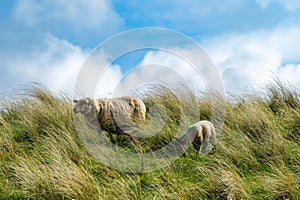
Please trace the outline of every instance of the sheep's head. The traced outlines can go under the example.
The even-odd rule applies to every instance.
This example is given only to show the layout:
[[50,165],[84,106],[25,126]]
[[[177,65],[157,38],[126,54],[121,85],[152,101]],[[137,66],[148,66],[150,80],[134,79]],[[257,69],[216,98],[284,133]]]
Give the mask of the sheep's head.
[[83,114],[91,112],[93,108],[93,101],[91,99],[87,98],[82,98],[84,99],[77,100],[73,100],[74,105],[73,109],[74,113],[83,113]]

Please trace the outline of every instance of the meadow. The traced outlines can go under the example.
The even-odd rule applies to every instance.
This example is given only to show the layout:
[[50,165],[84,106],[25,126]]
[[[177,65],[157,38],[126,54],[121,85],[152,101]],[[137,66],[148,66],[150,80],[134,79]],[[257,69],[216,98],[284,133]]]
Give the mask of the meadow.
[[[224,127],[218,136],[217,153],[201,157],[193,148],[170,165],[162,169],[146,173],[126,173],[111,168],[99,162],[87,151],[77,134],[73,118],[71,97],[67,94],[50,92],[47,88],[37,85],[28,85],[17,94],[9,96],[1,101],[0,108],[0,199],[291,199],[300,199],[300,94],[290,86],[275,81],[260,91],[235,97],[234,103],[226,102],[226,115]],[[157,136],[147,140],[141,140],[142,146],[148,151],[158,149],[169,141],[179,124],[180,110],[176,97],[164,90],[160,91],[156,89],[153,93],[142,94],[147,107],[159,103],[165,106],[168,117],[167,123]],[[211,119],[211,102],[208,96],[188,103],[193,109],[200,113],[200,119]],[[126,140],[121,140],[119,144],[126,147]],[[184,119],[184,123],[193,123],[188,119]]]

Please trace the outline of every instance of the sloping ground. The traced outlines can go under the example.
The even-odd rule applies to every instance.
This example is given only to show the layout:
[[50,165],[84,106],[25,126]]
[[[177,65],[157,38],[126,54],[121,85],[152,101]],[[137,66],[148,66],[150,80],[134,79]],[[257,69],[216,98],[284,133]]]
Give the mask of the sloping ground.
[[[217,153],[199,158],[197,152],[193,151],[183,156],[167,167],[150,173],[138,174],[124,173],[110,168],[96,161],[84,148],[76,133],[72,116],[71,100],[64,95],[53,95],[46,89],[42,87],[34,87],[27,90],[23,96],[1,103],[0,120],[0,199],[300,199],[300,107],[299,94],[277,82],[266,89],[264,97],[252,95],[241,97],[236,105],[227,104],[227,114],[224,128],[219,140]],[[158,102],[165,105],[169,117],[168,126],[161,132],[159,137],[143,142],[145,149],[156,149],[165,144],[172,136],[178,122],[177,118],[180,114],[175,97],[163,91],[143,96],[148,107]],[[210,107],[209,98],[193,102],[198,105],[202,119],[210,119]]]

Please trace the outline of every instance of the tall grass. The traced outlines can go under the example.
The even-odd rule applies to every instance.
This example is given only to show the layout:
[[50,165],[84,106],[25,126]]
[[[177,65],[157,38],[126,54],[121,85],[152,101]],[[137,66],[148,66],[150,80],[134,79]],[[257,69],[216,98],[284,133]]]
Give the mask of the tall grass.
[[[300,106],[299,93],[277,81],[266,88],[265,95],[244,96],[235,104],[226,103],[227,114],[223,130],[220,135],[215,154],[202,157],[194,150],[183,156],[167,167],[153,172],[138,174],[134,174],[117,171],[98,162],[84,147],[79,138],[73,121],[71,100],[67,95],[53,94],[45,88],[40,86],[29,86],[22,95],[15,97],[10,97],[10,100],[1,102],[0,119],[0,199],[300,199]],[[196,116],[200,113],[200,119],[211,119],[211,107],[209,98],[196,99],[187,91],[181,91],[182,96],[178,98],[169,91],[158,88],[153,88],[148,93],[140,94],[147,106],[148,110],[155,104],[162,104],[166,110],[167,122],[155,137],[141,141],[146,150],[155,150],[166,144],[178,130],[181,124],[185,127],[194,122]],[[180,100],[189,112],[183,120]]]

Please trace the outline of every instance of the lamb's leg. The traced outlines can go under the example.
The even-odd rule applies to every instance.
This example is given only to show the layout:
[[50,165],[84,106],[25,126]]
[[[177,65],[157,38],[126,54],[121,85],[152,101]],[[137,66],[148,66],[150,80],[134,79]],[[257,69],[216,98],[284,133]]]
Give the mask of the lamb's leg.
[[202,154],[206,154],[206,148],[207,148],[210,136],[210,133],[207,131],[204,136],[204,139],[202,144],[201,151]]
[[210,153],[215,153],[216,151],[216,138],[212,135],[210,138],[210,143],[212,146],[212,152]]
[[211,130],[210,143],[212,146],[212,153],[215,153],[216,151],[216,145],[217,141],[215,129],[214,128],[212,124]]
[[208,144],[208,140],[204,139],[201,149],[201,153],[204,154],[206,153],[206,149]]
[[198,137],[194,138],[194,140],[192,144],[195,150],[199,152],[200,151],[200,147],[202,143],[201,142],[202,139]]

